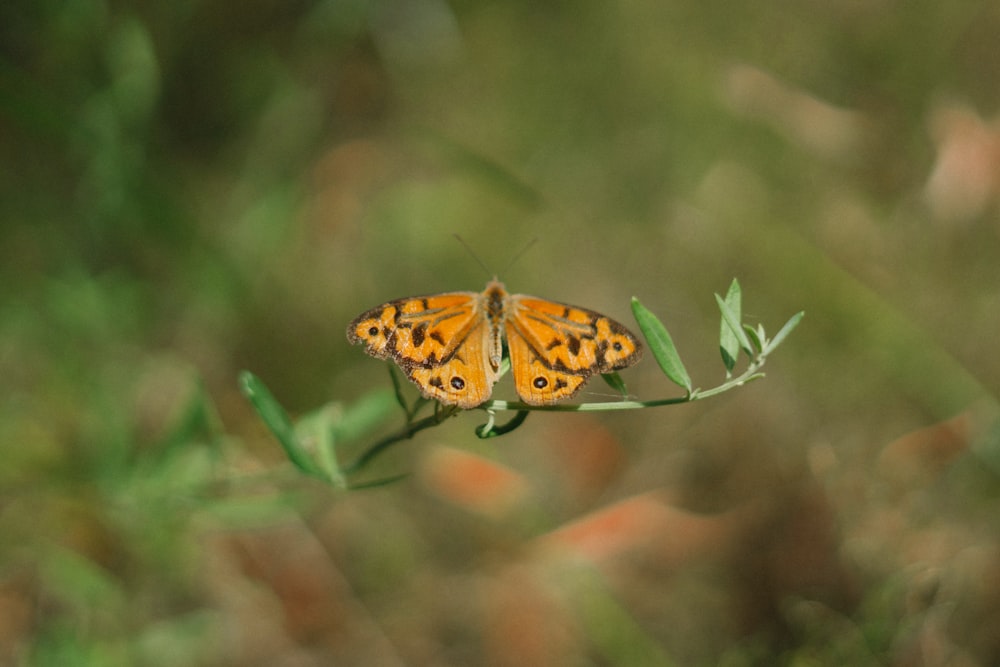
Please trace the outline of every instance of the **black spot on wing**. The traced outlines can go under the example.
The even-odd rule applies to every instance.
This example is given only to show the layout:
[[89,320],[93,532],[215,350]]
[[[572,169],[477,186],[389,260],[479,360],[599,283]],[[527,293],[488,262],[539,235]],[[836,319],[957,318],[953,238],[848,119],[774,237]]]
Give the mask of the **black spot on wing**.
[[608,346],[608,340],[604,340],[599,342],[595,352],[596,363],[598,368],[606,368],[606,354]]
[[580,352],[581,340],[574,336],[568,336],[568,348],[570,352],[573,356],[577,356]]
[[412,329],[412,342],[417,347],[421,347],[424,343],[427,327],[427,322],[422,322]]

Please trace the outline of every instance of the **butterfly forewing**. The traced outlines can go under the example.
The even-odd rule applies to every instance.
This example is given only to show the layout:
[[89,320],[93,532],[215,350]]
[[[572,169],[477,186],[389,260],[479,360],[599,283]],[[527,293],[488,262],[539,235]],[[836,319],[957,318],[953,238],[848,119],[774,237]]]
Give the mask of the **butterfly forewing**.
[[527,296],[515,295],[511,300],[511,312],[507,319],[508,331],[515,329],[523,338],[535,357],[539,358],[547,367],[573,374],[604,373],[625,368],[636,362],[641,355],[641,346],[636,337],[623,325],[595,311]]
[[641,356],[641,346],[636,338],[621,324],[595,311],[523,295],[510,296],[505,326],[516,390],[521,399],[530,404],[549,404],[573,396],[593,373],[605,373],[632,365]]
[[446,362],[463,343],[468,334],[481,320],[479,302],[481,295],[471,292],[458,292],[396,300],[367,311],[352,322],[348,329],[348,339],[353,343],[364,343],[370,355],[380,358],[393,358],[404,370],[415,365],[430,367]]

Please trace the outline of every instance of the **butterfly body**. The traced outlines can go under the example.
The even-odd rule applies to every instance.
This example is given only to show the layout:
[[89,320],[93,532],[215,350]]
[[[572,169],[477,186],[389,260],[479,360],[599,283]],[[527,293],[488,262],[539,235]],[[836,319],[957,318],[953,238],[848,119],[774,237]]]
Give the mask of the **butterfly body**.
[[525,295],[508,293],[501,282],[492,280],[483,292],[455,292],[393,300],[363,313],[348,326],[347,336],[350,342],[365,344],[367,353],[379,359],[392,359],[420,389],[423,395],[449,405],[472,408],[487,400],[498,377],[506,339],[515,389],[525,403],[542,406],[573,396],[594,373],[607,373],[629,367],[641,357],[641,344],[625,326],[594,311]]

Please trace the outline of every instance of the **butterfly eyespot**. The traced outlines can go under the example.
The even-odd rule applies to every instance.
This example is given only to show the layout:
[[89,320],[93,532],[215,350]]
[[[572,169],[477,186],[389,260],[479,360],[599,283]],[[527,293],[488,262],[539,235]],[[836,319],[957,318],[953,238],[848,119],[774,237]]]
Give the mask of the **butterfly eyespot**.
[[464,389],[466,384],[462,378],[458,376],[451,377],[450,383],[451,387],[457,391],[460,391]]
[[613,349],[617,352],[621,352],[623,349],[623,345],[618,341],[617,341],[612,344]]
[[373,337],[377,336],[379,332],[379,328],[378,327],[373,325],[374,326],[369,327],[368,331],[368,335],[372,337]]
[[533,387],[540,390],[545,388],[549,384],[547,379],[543,377],[537,377],[533,379],[532,384]]

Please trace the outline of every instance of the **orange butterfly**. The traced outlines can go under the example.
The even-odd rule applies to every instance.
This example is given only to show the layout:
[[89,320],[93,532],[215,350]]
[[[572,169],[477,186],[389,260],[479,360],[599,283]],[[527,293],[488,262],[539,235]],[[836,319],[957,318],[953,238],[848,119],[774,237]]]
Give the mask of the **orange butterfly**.
[[351,343],[364,343],[368,354],[379,359],[393,359],[425,396],[446,404],[472,409],[488,399],[498,378],[503,351],[502,336],[506,339],[516,391],[524,403],[543,406],[573,396],[594,373],[607,373],[631,366],[641,357],[641,343],[625,326],[597,312],[525,295],[507,293],[502,283],[492,280],[483,292],[453,292],[394,300],[363,313],[348,325],[347,336]]

